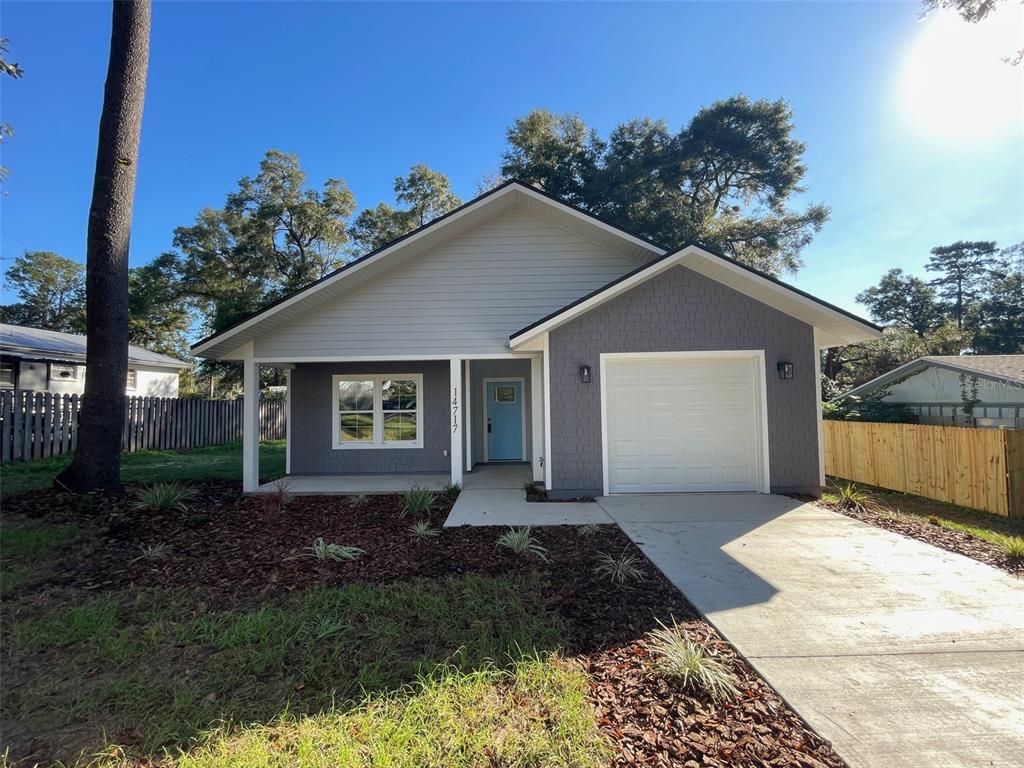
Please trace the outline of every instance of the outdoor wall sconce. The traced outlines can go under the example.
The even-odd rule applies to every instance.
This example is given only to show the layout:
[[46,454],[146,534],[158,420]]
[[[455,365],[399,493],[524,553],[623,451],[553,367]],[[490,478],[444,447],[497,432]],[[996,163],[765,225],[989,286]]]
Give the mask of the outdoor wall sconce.
[[579,368],[579,374],[581,383],[587,384],[591,383],[592,377],[592,371],[590,365],[581,365]]
[[794,368],[793,363],[786,361],[778,361],[777,367],[779,378],[784,380],[793,379],[794,373]]

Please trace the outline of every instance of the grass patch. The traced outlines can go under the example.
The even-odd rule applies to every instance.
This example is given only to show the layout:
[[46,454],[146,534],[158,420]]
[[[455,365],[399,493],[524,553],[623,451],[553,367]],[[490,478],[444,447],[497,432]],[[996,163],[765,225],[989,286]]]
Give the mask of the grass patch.
[[582,768],[606,764],[613,752],[597,727],[587,696],[586,677],[557,659],[533,656],[519,660],[505,670],[490,666],[467,673],[446,666],[398,692],[372,697],[353,709],[297,718],[283,718],[270,725],[221,730],[209,736],[199,747],[175,759],[180,768],[219,768],[223,766],[284,764],[303,767],[354,766],[431,767],[495,765],[510,766],[575,766]]
[[[999,534],[1024,538],[1024,518],[1010,518],[943,502],[929,498],[866,486],[859,486],[868,490],[873,500],[885,511],[907,515],[925,520],[931,517],[937,518],[938,524],[956,530],[960,530],[985,540],[988,535]],[[836,498],[832,488],[826,488],[822,496],[823,501],[835,501]],[[829,478],[844,484],[848,481]]]
[[[122,455],[122,478],[125,483],[184,482],[203,480],[241,480],[242,448],[239,443],[181,451],[146,451]],[[4,463],[0,480],[0,494],[5,496],[52,487],[53,480],[70,461],[68,456],[33,461]],[[260,446],[260,461],[261,481],[267,481],[285,474],[285,440],[263,442]]]
[[68,525],[52,525],[41,523],[12,524],[4,522],[0,527],[0,592],[5,594],[26,582],[35,573],[43,569],[57,554],[64,545],[75,538],[79,532],[76,526]]
[[[463,678],[481,695],[484,687],[508,685],[502,676],[520,662],[560,648],[564,625],[545,605],[535,578],[469,576],[439,581],[423,580],[383,585],[354,584],[339,588],[318,588],[294,596],[234,610],[208,610],[187,593],[151,592],[116,595],[42,609],[30,604],[8,619],[4,634],[4,676],[11,692],[3,701],[4,720],[43,738],[68,728],[67,713],[73,713],[71,729],[84,735],[62,758],[71,760],[109,746],[105,741],[127,731],[138,735],[128,754],[151,755],[163,748],[188,750],[201,735],[220,723],[276,723],[282,734],[302,734],[294,723],[307,722],[315,729],[362,703],[364,710],[348,723],[380,721],[378,734],[363,734],[384,745],[414,720],[393,719],[428,689],[437,694],[427,708],[449,701]],[[445,738],[470,742],[484,736],[445,725]],[[238,734],[224,732],[206,746],[233,743]],[[408,687],[424,676],[433,682],[413,693]],[[283,713],[298,719],[286,726],[280,719]],[[439,665],[448,671],[434,678]]]

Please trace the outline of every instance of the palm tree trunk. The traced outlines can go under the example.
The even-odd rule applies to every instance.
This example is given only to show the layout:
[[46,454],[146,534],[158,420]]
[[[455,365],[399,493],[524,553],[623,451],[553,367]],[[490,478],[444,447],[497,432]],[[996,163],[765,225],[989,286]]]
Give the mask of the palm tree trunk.
[[149,0],[113,0],[111,47],[100,124],[95,177],[88,223],[86,297],[87,355],[86,378],[77,445],[72,463],[57,477],[54,484],[80,493],[98,489],[121,491],[120,456],[128,359],[128,255],[139,144],[148,63],[151,8]]

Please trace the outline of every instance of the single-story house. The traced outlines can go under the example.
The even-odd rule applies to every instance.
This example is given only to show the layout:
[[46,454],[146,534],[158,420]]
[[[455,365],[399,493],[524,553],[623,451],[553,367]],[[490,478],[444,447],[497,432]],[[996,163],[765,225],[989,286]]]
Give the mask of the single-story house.
[[[0,388],[51,392],[65,394],[80,394],[84,392],[86,368],[86,336],[0,323]],[[129,365],[126,394],[142,396],[178,397],[180,372],[191,367],[189,363],[130,344],[128,351]]]
[[1024,428],[1024,355],[963,355],[959,356],[923,356],[850,390],[838,399],[852,396],[861,397],[884,391],[880,398],[884,402],[905,406],[921,424],[959,426]]
[[256,414],[260,366],[288,370],[288,475],[445,473],[455,483],[484,463],[523,462],[555,498],[614,493],[738,491],[818,493],[824,481],[818,350],[879,337],[878,326],[694,243],[670,250],[614,226],[514,179],[192,346],[197,357],[244,363],[243,490],[257,489],[258,465]]

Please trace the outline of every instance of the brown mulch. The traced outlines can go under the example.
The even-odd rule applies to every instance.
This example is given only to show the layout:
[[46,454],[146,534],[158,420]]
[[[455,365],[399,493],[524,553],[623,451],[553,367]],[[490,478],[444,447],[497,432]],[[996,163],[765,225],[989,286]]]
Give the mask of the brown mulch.
[[1019,576],[1024,573],[1024,561],[1011,559],[996,546],[968,533],[949,529],[920,518],[909,515],[895,515],[891,512],[843,509],[832,505],[824,504],[827,508],[863,522],[901,534],[979,561]]
[[[839,768],[845,764],[825,742],[807,726],[649,562],[643,583],[616,588],[592,572],[598,554],[632,547],[627,538],[614,526],[602,526],[598,534],[586,537],[570,526],[534,528],[533,534],[548,551],[550,563],[518,558],[494,547],[501,529],[469,527],[442,530],[439,536],[418,543],[407,532],[415,517],[400,518],[401,496],[371,496],[358,508],[343,496],[303,496],[294,498],[279,517],[265,515],[259,500],[239,494],[235,483],[193,483],[199,494],[184,512],[150,513],[131,510],[129,496],[84,500],[53,490],[4,499],[5,522],[43,515],[49,522],[74,522],[87,531],[85,546],[57,562],[45,583],[25,584],[14,596],[84,589],[108,591],[137,588],[185,588],[201,594],[208,603],[232,605],[308,587],[361,581],[380,582],[470,574],[494,575],[534,573],[540,577],[542,593],[568,626],[567,651],[590,677],[592,698],[602,729],[618,748],[615,766],[777,766]],[[743,694],[735,704],[717,704],[653,673],[654,662],[643,639],[660,621],[670,624],[674,619],[698,638],[706,638],[716,657],[730,667]],[[317,538],[366,550],[366,555],[353,563],[323,563],[310,558],[293,559]],[[143,545],[168,544],[173,555],[164,561],[136,560]],[[440,528],[453,502],[440,497],[429,519]]]

